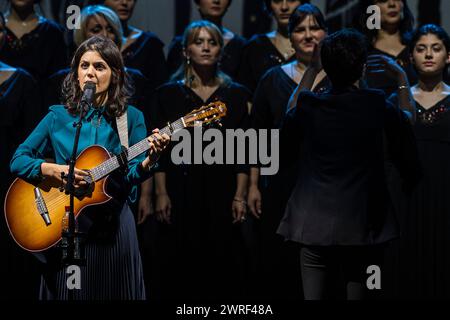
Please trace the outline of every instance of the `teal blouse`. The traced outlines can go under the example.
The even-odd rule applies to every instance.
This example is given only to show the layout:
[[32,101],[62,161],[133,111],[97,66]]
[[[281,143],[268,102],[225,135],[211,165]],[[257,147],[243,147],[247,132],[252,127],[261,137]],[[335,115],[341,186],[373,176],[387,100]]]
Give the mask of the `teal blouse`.
[[[10,163],[10,168],[12,173],[26,180],[37,180],[41,178],[41,165],[44,161],[44,155],[53,154],[56,164],[68,164],[72,151],[76,129],[73,125],[79,117],[71,114],[61,105],[50,106],[48,113],[29,136],[17,149]],[[83,120],[77,153],[78,155],[86,148],[93,145],[101,145],[112,154],[119,154],[121,150],[120,140],[117,133],[106,120],[103,108],[91,108]],[[147,132],[142,112],[130,105],[127,109],[129,141],[130,147],[146,137]],[[131,185],[135,185],[150,177],[152,171],[144,172],[139,164],[145,159],[145,152],[128,163],[128,172],[125,181]],[[135,202],[136,192],[135,186],[130,200]]]

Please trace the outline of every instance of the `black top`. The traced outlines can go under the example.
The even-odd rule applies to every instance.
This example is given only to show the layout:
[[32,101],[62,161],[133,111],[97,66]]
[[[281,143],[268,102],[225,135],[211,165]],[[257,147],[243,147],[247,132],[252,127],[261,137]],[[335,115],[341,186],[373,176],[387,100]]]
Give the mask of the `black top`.
[[[288,103],[290,97],[298,85],[292,78],[288,76],[281,66],[276,66],[267,71],[261,79],[254,94],[253,105],[251,115],[251,119],[252,127],[259,129],[263,128],[268,129],[275,129],[280,128]],[[325,78],[312,90],[317,93],[322,92],[330,87],[329,78]]]
[[[127,104],[134,106],[144,113],[144,109],[148,107],[151,95],[155,89],[143,75],[139,70],[129,68],[125,68],[132,86],[134,90],[134,92]],[[67,68],[58,71],[47,79],[44,94],[44,106],[47,107],[62,104],[62,85],[65,78],[69,73],[71,69]]]
[[148,78],[152,86],[156,87],[167,81],[168,75],[167,66],[163,50],[164,44],[156,35],[150,32],[142,32],[142,34],[128,47],[122,52],[125,66],[139,70],[144,76]]
[[295,55],[288,60],[287,61],[274,45],[270,39],[264,34],[260,34],[252,37],[248,42],[244,49],[238,76],[238,82],[244,85],[252,91],[255,90],[260,79],[270,68],[295,60]]
[[[233,35],[235,36],[225,45],[219,65],[221,70],[228,75],[233,79],[237,79],[238,72],[240,65],[244,47],[247,41],[242,37],[237,35]],[[168,58],[168,62],[169,70],[170,74],[174,74],[178,69],[182,63],[183,59],[182,46],[182,36],[178,36],[173,39],[169,49]]]
[[[171,82],[158,88],[152,100],[150,111],[147,115],[148,123],[153,127],[162,127],[166,125],[168,121],[174,121],[195,109],[208,104],[214,101],[221,101],[225,103],[227,107],[227,115],[221,119],[221,130],[237,128],[247,128],[249,123],[248,110],[248,103],[250,102],[251,96],[247,89],[240,85],[233,82],[227,85],[221,86],[211,95],[207,101],[203,101],[193,90],[179,82]],[[170,151],[161,156],[160,167],[160,171],[172,171],[168,168],[178,167],[177,171],[179,170],[184,171],[188,166],[174,166],[169,159]],[[246,167],[230,166],[239,171],[247,171]]]
[[[36,84],[32,76],[23,69],[19,69],[0,85],[0,143],[1,147],[0,154],[0,206],[2,210],[7,190],[15,177],[10,171],[9,165],[13,155],[17,148],[31,132],[44,115],[40,109],[39,96],[37,96]],[[2,297],[21,297],[25,296],[35,300],[39,292],[36,279],[39,279],[37,260],[18,246],[11,237],[2,211],[2,216],[0,220],[0,249],[6,257],[1,264],[0,272],[8,275],[3,284],[5,293]]]
[[[416,101],[417,118],[414,127],[419,155],[422,166],[423,178],[409,197],[405,197],[398,188],[394,189],[395,203],[398,208],[398,213],[402,235],[399,242],[400,254],[397,253],[399,266],[394,275],[399,283],[400,296],[406,298],[435,299],[450,298],[450,279],[447,275],[450,265],[448,254],[450,246],[450,234],[448,230],[450,222],[450,95],[447,96],[426,109]],[[398,97],[395,93],[390,99],[393,103],[398,104]],[[390,185],[396,185],[396,179]]]
[[9,163],[18,145],[22,143],[41,119],[44,113],[41,106],[40,98],[36,89],[36,83],[31,75],[22,69],[17,69],[17,71],[7,80],[0,85],[0,108],[2,116],[0,118],[0,144],[2,147],[0,154],[0,169],[1,183],[0,193],[1,201],[3,204],[6,189],[12,181],[12,176],[9,169]]
[[[395,60],[405,71],[411,86],[417,83],[417,75],[415,71],[413,66],[410,61],[410,56],[409,52],[408,47],[404,48],[396,57],[391,55],[390,54],[370,46],[369,49],[369,54],[382,54],[387,56]],[[388,97],[397,90],[398,85],[396,80],[389,77],[384,74],[372,73],[367,73],[366,79],[368,87],[383,90]]]
[[12,66],[23,68],[33,75],[37,80],[45,79],[52,74],[68,65],[66,46],[64,41],[63,28],[54,22],[41,17],[41,20],[35,29],[25,35],[19,40],[12,31],[6,28],[6,39],[5,44],[0,53],[0,60]]
[[367,245],[383,243],[398,236],[398,226],[390,205],[385,177],[383,136],[385,135],[389,154],[407,184],[412,185],[417,181],[419,169],[416,146],[411,126],[405,114],[391,104],[386,104],[384,94],[377,90],[359,90],[355,88],[341,92],[331,91],[321,94],[306,92],[300,94],[298,106],[288,113],[281,134],[281,156],[287,156],[301,147],[300,168],[296,185],[289,201],[278,231],[285,238],[308,245]]
[[[232,214],[231,207],[236,189],[237,166],[221,164],[192,164],[201,152],[193,148],[195,137],[192,128],[189,128],[192,146],[190,160],[176,166],[171,159],[172,150],[178,154],[174,147],[186,142],[184,138],[176,145],[172,142],[160,158],[160,170],[166,173],[166,185],[168,194],[171,200],[171,224],[158,229],[162,246],[158,248],[163,252],[170,252],[169,261],[165,261],[164,256],[158,257],[158,261],[163,265],[163,274],[176,282],[175,288],[187,285],[190,296],[204,296],[206,291],[210,297],[240,295],[242,285],[241,264],[244,258],[240,255],[243,245],[239,240],[240,225],[232,224]],[[156,127],[162,127],[168,121],[174,121],[189,112],[213,101],[220,100],[226,104],[228,111],[222,122],[223,127],[218,129],[222,132],[225,146],[225,129],[245,128],[248,117],[247,105],[252,97],[246,88],[234,83],[219,87],[205,103],[194,91],[179,82],[170,82],[157,89],[152,105],[153,121]],[[205,152],[210,143],[200,141],[200,150]],[[223,152],[224,159],[228,155],[224,147]],[[216,146],[218,141],[213,137]],[[207,132],[202,127],[201,132]]]

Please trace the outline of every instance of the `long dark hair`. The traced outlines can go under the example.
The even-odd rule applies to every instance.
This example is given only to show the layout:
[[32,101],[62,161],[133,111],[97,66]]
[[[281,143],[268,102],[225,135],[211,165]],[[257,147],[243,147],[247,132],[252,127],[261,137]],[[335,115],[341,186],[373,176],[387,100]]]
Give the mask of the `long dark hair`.
[[89,51],[94,51],[98,53],[111,69],[111,81],[108,90],[108,99],[106,103],[106,111],[108,115],[112,117],[116,116],[120,116],[127,110],[127,103],[132,92],[132,89],[125,71],[122,56],[117,46],[108,38],[96,36],[90,38],[81,44],[76,51],[71,63],[70,71],[63,82],[62,93],[64,104],[70,113],[77,114],[77,107],[82,95],[82,90],[80,87],[78,79],[78,69],[82,56]]
[[[399,28],[401,39],[402,45],[408,45],[414,25],[415,20],[413,15],[408,5],[407,0],[402,0],[404,6],[403,9],[403,18],[400,23]],[[367,29],[367,21],[370,15],[366,11],[368,6],[376,4],[376,0],[361,0],[360,3],[360,14],[359,27],[361,31],[365,34],[369,41],[369,44],[373,44],[377,37],[378,33],[378,29]]]

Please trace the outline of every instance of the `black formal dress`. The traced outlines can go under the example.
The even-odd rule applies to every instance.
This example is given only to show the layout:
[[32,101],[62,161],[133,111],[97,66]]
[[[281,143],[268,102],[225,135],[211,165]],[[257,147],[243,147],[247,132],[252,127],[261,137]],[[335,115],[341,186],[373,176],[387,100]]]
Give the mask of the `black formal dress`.
[[[230,298],[242,296],[244,288],[244,258],[242,254],[243,248],[239,224],[232,224],[232,203],[236,189],[236,177],[238,172],[248,172],[245,166],[218,164],[194,164],[193,130],[190,130],[192,142],[191,160],[179,165],[172,164],[171,155],[171,148],[161,157],[159,170],[166,173],[166,186],[172,205],[172,225],[159,224],[157,263],[160,269],[156,275],[159,283],[158,296],[168,298],[178,297],[217,298]],[[167,122],[176,120],[187,113],[213,101],[219,100],[224,102],[228,109],[227,116],[223,118],[221,130],[223,134],[226,129],[246,128],[248,120],[248,109],[247,105],[250,100],[250,93],[242,86],[232,83],[219,87],[206,102],[199,97],[189,88],[180,82],[171,82],[157,89],[152,105],[153,119],[158,127],[164,126]],[[208,142],[199,147],[204,150]],[[227,153],[224,147],[224,158]]]
[[[394,268],[393,279],[395,283],[393,294],[395,298],[430,299],[448,299],[450,295],[450,277],[448,273],[450,266],[450,235],[448,231],[450,226],[450,96],[448,96],[427,110],[416,101],[417,113],[417,120],[414,128],[423,175],[422,179],[415,190],[408,196],[402,193],[395,175],[392,181],[392,187],[394,202],[398,212],[401,230],[401,237],[395,244],[391,253]],[[393,95],[390,99],[393,103],[398,103],[397,95]]]
[[161,85],[168,80],[168,74],[167,65],[163,50],[164,44],[154,33],[148,32],[142,32],[142,34],[138,37],[134,43],[133,43],[122,52],[125,66],[131,68],[139,70],[150,82],[150,86],[155,87]]
[[[281,294],[287,297],[301,297],[300,286],[300,275],[298,271],[298,246],[291,242],[285,243],[283,238],[275,233],[283,215],[286,204],[296,180],[297,166],[296,161],[291,161],[293,165],[286,167],[280,167],[278,173],[272,176],[260,176],[259,185],[262,197],[262,211],[259,227],[261,259],[256,269],[263,272],[264,282],[257,280],[262,286],[257,293],[278,298]],[[270,69],[261,79],[254,95],[253,106],[251,114],[251,124],[254,129],[276,129],[280,128],[290,97],[297,86],[296,82],[283,70],[281,65]],[[322,92],[330,86],[328,79],[324,78],[314,89],[315,92]]]
[[243,84],[253,92],[256,88],[261,77],[271,68],[275,66],[290,62],[295,60],[295,56],[293,56],[287,60],[283,56],[274,45],[270,39],[264,34],[260,34],[252,37],[245,46],[237,79],[239,83]]
[[[2,209],[7,191],[14,178],[9,169],[9,163],[16,148],[32,130],[42,115],[39,96],[37,95],[36,84],[31,75],[19,67],[7,80],[0,85],[0,108],[2,116],[0,118],[0,142],[1,146],[0,159],[0,197],[0,204]],[[3,282],[2,299],[32,299],[37,297],[39,278],[37,267],[37,261],[30,255],[16,244],[10,235],[2,213],[1,231],[1,251],[4,255],[3,263],[1,263],[1,273],[7,275]]]
[[[411,86],[417,83],[417,75],[413,66],[410,61],[410,56],[408,47],[401,51],[396,57],[391,55],[390,54],[370,46],[369,49],[369,54],[381,54],[389,57],[395,60],[405,71]],[[365,79],[369,88],[373,88],[383,90],[388,97],[397,90],[398,85],[396,80],[389,77],[384,74],[376,73],[367,73]]]
[[[225,45],[219,65],[221,70],[235,80],[237,77],[240,66],[243,49],[247,41],[242,37],[237,35],[233,35],[235,36]],[[169,73],[174,74],[178,69],[181,65],[183,61],[182,44],[182,36],[178,36],[173,39],[169,49],[168,58]]]
[[5,44],[0,54],[0,60],[14,67],[20,67],[26,70],[34,76],[37,80],[41,80],[45,79],[54,73],[68,65],[67,50],[64,40],[64,32],[62,27],[54,22],[41,17],[40,21],[35,29],[18,39],[13,32],[6,27],[6,39]]

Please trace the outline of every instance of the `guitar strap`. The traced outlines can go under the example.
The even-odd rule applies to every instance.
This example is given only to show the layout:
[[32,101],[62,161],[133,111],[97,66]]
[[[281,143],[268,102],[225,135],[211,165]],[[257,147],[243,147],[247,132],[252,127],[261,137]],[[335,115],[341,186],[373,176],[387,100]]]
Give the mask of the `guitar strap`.
[[128,152],[129,144],[128,129],[127,116],[127,112],[125,112],[122,116],[118,117],[115,118],[115,128],[119,136],[120,142],[122,147],[122,151],[117,157],[120,166],[126,173],[128,162]]
[[128,128],[127,117],[127,112],[125,112],[122,116],[114,118],[116,119],[117,130],[121,144],[121,145],[127,149],[129,148]]

